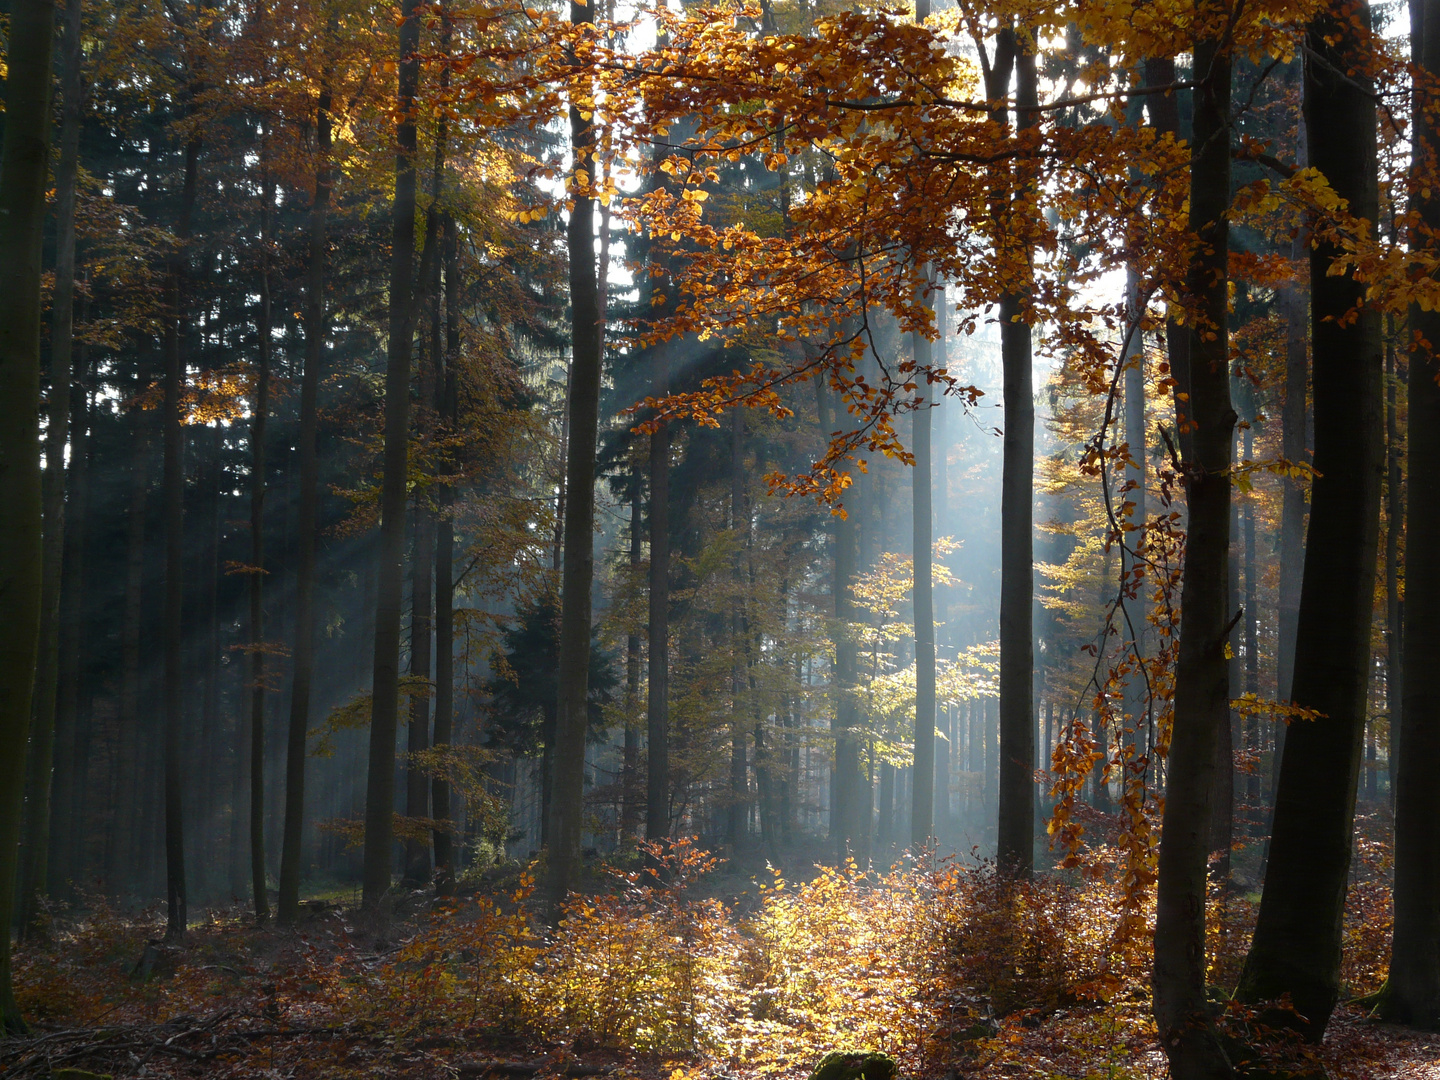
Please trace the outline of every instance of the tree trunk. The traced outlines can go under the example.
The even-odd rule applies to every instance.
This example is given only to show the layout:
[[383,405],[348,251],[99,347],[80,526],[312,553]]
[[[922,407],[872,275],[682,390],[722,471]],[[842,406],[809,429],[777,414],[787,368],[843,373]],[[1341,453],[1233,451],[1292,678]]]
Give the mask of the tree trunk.
[[1212,39],[1195,43],[1195,72],[1205,74],[1196,90],[1192,145],[1189,226],[1199,239],[1187,272],[1187,289],[1199,309],[1190,320],[1188,402],[1195,427],[1184,464],[1189,516],[1181,605],[1183,613],[1175,687],[1173,729],[1159,859],[1153,981],[1154,1013],[1159,1036],[1175,1080],[1207,1080],[1233,1075],[1209,1017],[1205,989],[1205,907],[1208,840],[1216,742],[1230,721],[1225,653],[1231,481],[1229,473],[1235,418],[1230,399],[1227,317],[1227,278],[1230,159],[1229,117],[1231,61],[1222,44]]
[[[440,511],[436,522],[435,683],[434,745],[439,750],[449,749],[453,736],[454,692],[454,586],[453,553],[454,548],[453,487],[449,482],[439,485]],[[437,412],[450,431],[458,430],[458,368],[460,353],[460,266],[458,229],[454,217],[447,214],[443,222],[445,278],[444,287],[446,338],[444,373],[437,389],[440,396]],[[434,832],[434,852],[437,895],[449,895],[453,892],[457,867],[453,838],[449,824],[452,820],[450,783],[439,772],[432,780],[432,816],[438,824]],[[448,8],[445,13],[447,47],[450,34]]]
[[[730,784],[730,805],[728,809],[727,840],[732,850],[737,852],[745,837],[749,806],[748,768],[746,731],[748,726],[745,700],[748,635],[744,610],[744,548],[737,548],[731,581],[735,590],[731,614],[731,690],[732,700]],[[738,536],[749,531],[744,508],[744,411],[738,408],[731,412],[730,499],[731,528]]]
[[196,192],[200,144],[197,138],[190,138],[184,148],[184,173],[176,247],[168,259],[164,357],[163,454],[163,489],[165,533],[164,672],[164,824],[167,895],[167,937],[183,937],[187,926],[187,898],[184,854],[181,744],[184,727],[183,603],[184,554],[184,435],[181,398],[186,377],[184,353],[188,321],[184,315],[186,266],[191,220]]
[[72,414],[71,458],[60,619],[60,640],[56,727],[56,764],[53,792],[54,813],[51,834],[51,879],[65,897],[74,897],[73,885],[81,864],[82,827],[89,789],[83,783],[91,733],[90,724],[80,731],[80,693],[85,671],[82,659],[85,648],[87,581],[85,570],[90,500],[91,444],[87,429],[92,410],[89,398],[87,349],[77,349],[75,410]]
[[[638,832],[641,804],[637,788],[639,760],[639,728],[637,716],[640,686],[641,637],[636,631],[627,635],[626,660],[626,703],[622,774],[623,796],[621,831],[623,839],[633,838]],[[642,479],[638,468],[632,461],[630,483],[631,513],[629,531],[629,564],[633,582],[638,585],[642,554]]]
[[[327,216],[332,184],[330,163],[331,133],[329,66],[327,59],[316,111],[316,172],[309,226],[309,255],[305,302],[305,363],[301,388],[299,447],[300,486],[297,531],[297,553],[293,669],[287,743],[285,806],[278,906],[279,921],[292,925],[298,916],[303,838],[308,725],[315,671],[315,558],[318,504],[318,396],[327,329],[325,303],[327,244]],[[337,23],[332,15],[324,41],[333,39]]]
[[1403,725],[1404,643],[1399,550],[1404,514],[1402,460],[1403,450],[1398,422],[1397,399],[1398,390],[1397,351],[1392,342],[1386,345],[1387,485],[1387,528],[1385,542],[1386,616],[1386,701],[1389,738],[1388,756],[1391,806],[1395,809],[1397,763]]
[[[594,131],[587,101],[570,101],[571,142],[574,159],[568,185],[574,205],[567,226],[572,324],[572,355],[566,478],[567,502],[564,527],[557,725],[547,865],[546,895],[552,914],[578,882],[582,825],[588,682],[591,635],[591,593],[594,569],[594,488],[603,343],[594,250]],[[571,2],[571,22],[577,25],[593,22],[593,8]]]
[[[654,842],[669,836],[670,822],[668,691],[670,541],[669,537],[669,479],[670,429],[664,425],[649,436],[650,517],[649,530],[650,552],[648,608],[648,653],[646,838]],[[652,347],[652,394],[659,397],[668,391],[668,360],[666,343]]]
[[[1430,1030],[1440,1029],[1440,788],[1433,780],[1434,755],[1440,748],[1440,592],[1440,504],[1424,484],[1410,484],[1407,501],[1403,668],[1392,672],[1392,694],[1403,685],[1404,699],[1391,698],[1392,746],[1395,809],[1394,918],[1389,975],[1379,1005],[1384,1019]],[[1415,307],[1410,314],[1410,328],[1427,343],[1410,354],[1407,444],[1411,477],[1429,477],[1440,464],[1440,387],[1436,348],[1440,341],[1440,314]],[[1440,33],[1426,33],[1440,24],[1440,4],[1433,0],[1412,2],[1412,54],[1428,76],[1440,70]],[[1430,177],[1439,140],[1429,106],[1417,90],[1415,133],[1416,173]],[[1440,195],[1426,179],[1416,204],[1431,248],[1440,225]],[[1389,405],[1391,508],[1398,504],[1399,466],[1395,452],[1394,381],[1386,388]],[[1387,570],[1394,571],[1389,549],[1398,529],[1393,517],[1387,544]],[[1397,712],[1404,755],[1397,758],[1394,747]],[[1391,661],[1399,652],[1392,620]],[[1393,599],[1389,619],[1398,618]]]
[[408,469],[410,371],[413,330],[414,230],[417,179],[414,104],[420,73],[418,0],[402,0],[399,40],[397,148],[389,306],[389,336],[385,398],[384,451],[372,693],[372,707],[366,799],[363,886],[363,908],[376,915],[391,884],[393,861],[393,826],[403,573],[402,569]]
[[[1310,268],[1315,416],[1315,476],[1300,602],[1293,691],[1295,703],[1320,711],[1319,719],[1294,724],[1287,735],[1279,779],[1264,892],[1239,992],[1249,1002],[1277,1000],[1287,992],[1300,1019],[1289,1018],[1307,1037],[1319,1039],[1339,995],[1342,919],[1352,844],[1353,813],[1365,724],[1383,459],[1381,400],[1382,354],[1378,311],[1363,308],[1365,286],[1350,276],[1330,275],[1331,262],[1340,254],[1333,246],[1312,248]],[[1318,18],[1307,30],[1305,109],[1311,161],[1354,213],[1373,224],[1377,218],[1375,99],[1360,74],[1368,41],[1369,7],[1345,4]]]
[[38,665],[36,670],[26,789],[27,816],[19,914],[21,936],[26,938],[39,930],[40,902],[50,892],[49,869],[51,802],[55,739],[61,587],[65,546],[65,448],[70,433],[69,414],[71,397],[75,267],[75,203],[82,98],[80,0],[68,0],[63,11],[60,154],[55,180],[57,240],[52,316],[50,372],[43,486],[43,561]]
[[[1008,875],[1027,879],[1034,871],[1035,793],[1034,781],[1036,728],[1033,701],[1034,648],[1033,637],[1033,517],[1034,415],[1031,329],[1027,315],[1028,296],[1012,291],[1000,299],[1004,418],[1001,524],[1000,669],[1000,726],[997,867]],[[1024,43],[1016,51],[1017,129],[1022,132],[1038,124],[1036,58],[1033,43]],[[1028,264],[1029,252],[1021,254]]]
[[25,1029],[11,989],[10,946],[26,758],[40,618],[42,564],[42,506],[39,422],[41,248],[49,163],[51,58],[54,15],[52,0],[15,0],[10,9],[3,148],[0,169],[0,604],[7,615],[0,622],[0,1035]]
[[266,748],[264,708],[266,692],[264,626],[264,506],[266,490],[265,440],[269,406],[272,318],[269,247],[275,182],[266,166],[268,126],[261,133],[260,159],[262,174],[261,188],[260,287],[257,323],[258,343],[250,438],[251,461],[250,492],[251,565],[249,570],[250,778],[249,832],[252,899],[257,922],[265,922],[270,916],[266,868],[265,825],[265,768]]

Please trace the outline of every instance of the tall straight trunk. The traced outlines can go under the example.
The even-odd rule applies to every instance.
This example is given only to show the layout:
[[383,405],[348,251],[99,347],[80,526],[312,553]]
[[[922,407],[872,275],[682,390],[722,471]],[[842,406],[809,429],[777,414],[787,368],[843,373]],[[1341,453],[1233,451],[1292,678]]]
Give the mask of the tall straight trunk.
[[[865,477],[860,475],[851,489],[852,497],[843,515],[832,518],[832,596],[834,617],[830,633],[835,649],[833,711],[831,719],[832,755],[828,789],[829,839],[836,864],[843,864],[856,845],[854,834],[858,791],[861,781],[857,744],[853,735],[857,720],[854,692],[857,677],[858,645],[851,628],[856,616],[851,589],[856,573],[859,537],[858,523]],[[817,406],[823,435],[831,432],[838,421],[837,404],[823,385],[817,383]]]
[[[1234,753],[1237,712],[1232,708],[1227,711],[1227,722],[1219,731],[1215,747],[1214,797],[1211,804],[1210,865],[1212,883],[1224,886],[1230,879],[1232,850],[1234,838],[1235,782]],[[1239,580],[1240,562],[1235,542],[1240,534],[1239,504],[1233,500],[1233,488],[1230,515],[1230,539],[1226,608],[1229,618],[1230,631],[1227,637],[1227,688],[1238,689],[1241,676],[1241,664],[1239,647],[1240,629],[1235,619],[1239,612],[1240,584]]]
[[[1293,725],[1287,736],[1276,793],[1273,829],[1263,895],[1239,990],[1246,1001],[1271,1001],[1288,994],[1301,1019],[1291,1021],[1307,1036],[1318,1040],[1339,997],[1342,921],[1353,836],[1353,814],[1365,725],[1383,460],[1382,355],[1379,312],[1364,307],[1365,286],[1348,275],[1332,275],[1331,263],[1340,253],[1331,245],[1313,247],[1310,263],[1315,421],[1315,471],[1296,643],[1293,700],[1320,713],[1317,719]],[[1379,218],[1374,93],[1361,75],[1368,46],[1369,6],[1338,3],[1307,27],[1305,109],[1311,162],[1355,214],[1373,224]]]
[[42,484],[39,459],[40,303],[41,247],[49,163],[51,58],[54,16],[53,0],[15,0],[10,9],[3,146],[0,152],[0,606],[6,614],[0,621],[0,1035],[25,1030],[11,987],[10,943],[29,727],[40,618],[42,563]]
[[[913,585],[912,599],[916,674],[916,707],[913,732],[913,769],[910,847],[917,854],[931,842],[935,827],[936,753],[935,730],[936,706],[936,652],[933,583],[933,504],[931,387],[927,378],[934,361],[932,343],[927,333],[910,334],[919,405],[912,415],[912,551]],[[918,297],[924,309],[935,311],[928,266],[921,268],[925,280]],[[930,16],[931,0],[917,0],[915,22],[922,23]]]
[[184,435],[181,400],[185,379],[184,342],[189,325],[184,313],[187,250],[196,191],[200,142],[191,137],[184,148],[184,172],[176,248],[168,259],[164,340],[163,479],[165,553],[163,741],[164,809],[164,837],[167,897],[167,937],[183,937],[187,926],[187,897],[184,851],[181,747],[184,721],[183,610],[184,548]]
[[[121,674],[118,706],[116,767],[121,784],[133,784],[140,774],[140,702],[142,687],[140,647],[144,611],[147,498],[151,486],[150,415],[138,407],[130,410],[131,436],[130,490],[126,526],[126,548],[123,616],[121,631]],[[112,818],[108,843],[106,876],[112,893],[119,893],[122,880],[137,864],[130,848],[138,831],[133,824],[127,827]],[[137,394],[145,384],[144,354],[137,360],[135,386]],[[133,790],[127,801],[138,809],[138,801]]]
[[91,443],[88,433],[89,418],[93,413],[89,398],[86,351],[83,347],[77,351],[75,407],[72,413],[71,457],[60,618],[60,651],[56,719],[56,760],[51,837],[51,879],[64,896],[73,896],[72,886],[80,867],[82,827],[89,788],[83,784],[91,732],[89,723],[81,733],[79,720],[86,628],[86,539],[90,503]]
[[250,513],[251,545],[249,577],[250,779],[249,831],[252,898],[256,921],[263,922],[269,918],[265,836],[265,771],[266,743],[264,710],[266,694],[264,628],[264,506],[266,490],[266,466],[265,443],[269,404],[272,324],[270,265],[271,220],[275,189],[274,179],[266,166],[268,126],[262,131],[260,155],[262,174],[259,309],[257,315],[258,343],[250,438]]
[[[300,488],[297,527],[297,557],[292,685],[287,738],[285,804],[278,904],[279,921],[291,925],[298,916],[304,819],[306,746],[315,670],[315,556],[319,490],[317,445],[319,416],[318,397],[327,328],[325,302],[328,209],[332,186],[330,159],[332,123],[330,113],[332,101],[327,60],[316,109],[316,173],[309,224],[309,250],[305,302],[305,357],[301,388],[299,447]],[[332,14],[326,33],[326,43],[333,38],[337,22]]]
[[[670,560],[669,525],[669,479],[670,429],[664,425],[651,434],[649,444],[650,514],[649,530],[650,552],[648,609],[648,652],[646,838],[655,842],[668,836],[670,827],[668,672],[669,646],[669,582]],[[652,358],[652,394],[658,396],[668,391],[668,369],[667,346],[663,343],[654,346]]]
[[[453,736],[454,693],[454,584],[453,553],[454,547],[453,486],[447,482],[438,487],[439,512],[436,523],[435,572],[435,707],[433,739],[437,751],[450,747]],[[458,430],[458,367],[460,351],[460,266],[458,229],[455,219],[448,213],[443,220],[444,292],[446,340],[443,377],[439,380],[437,412],[443,424],[451,431]],[[451,826],[452,816],[450,785],[441,771],[432,779],[431,812],[437,826],[433,835],[437,894],[448,895],[453,891],[457,867]],[[447,45],[450,31],[448,8],[444,14]]]
[[[1395,812],[1394,917],[1389,975],[1379,1003],[1383,1018],[1431,1030],[1440,1029],[1440,790],[1433,778],[1434,753],[1440,752],[1440,593],[1440,505],[1423,482],[1409,484],[1407,503],[1403,657],[1401,671],[1392,671],[1392,693],[1403,687],[1403,699],[1391,698]],[[1428,478],[1440,464],[1440,368],[1435,349],[1440,340],[1440,314],[1415,308],[1410,312],[1410,328],[1430,344],[1409,357],[1407,450],[1410,477]],[[1427,234],[1424,242],[1433,249],[1440,225],[1440,197],[1430,179],[1440,141],[1429,106],[1417,90],[1415,117],[1416,170],[1423,182],[1416,206]],[[1428,76],[1440,70],[1440,1],[1416,0],[1412,4],[1412,55]],[[1399,462],[1391,456],[1391,507],[1398,503]],[[1391,446],[1396,442],[1393,415],[1395,393],[1393,379],[1386,393],[1391,412]],[[1395,724],[1397,711],[1403,755],[1395,755]],[[1399,650],[1392,635],[1392,661]],[[1398,618],[1393,603],[1389,618]]]
[[[744,550],[737,549],[733,571],[734,598],[731,615],[731,690],[732,696],[730,790],[730,804],[727,817],[727,839],[733,851],[738,849],[744,839],[749,808],[749,792],[746,730],[748,726],[745,700],[748,635],[744,610]],[[744,412],[737,408],[731,413],[730,506],[730,527],[738,537],[743,529],[748,535],[748,523],[745,519],[744,500]]]
[[[1277,622],[1277,698],[1282,701],[1292,700],[1295,648],[1304,557],[1308,494],[1306,480],[1288,475],[1283,480]],[[1280,296],[1286,325],[1284,402],[1282,408],[1282,454],[1288,461],[1300,464],[1306,460],[1309,368],[1307,290],[1297,282],[1284,287]],[[1282,723],[1276,726],[1271,768],[1267,780],[1267,803],[1272,807],[1288,726]],[[1304,117],[1301,113],[1295,164],[1302,166],[1309,164]],[[1308,240],[1303,233],[1292,242],[1291,257],[1296,263],[1307,257]]]
[[[627,840],[637,834],[640,815],[640,802],[637,790],[637,775],[639,760],[639,728],[637,715],[640,686],[641,639],[639,633],[633,631],[627,635],[626,656],[626,705],[623,750],[621,835]],[[629,563],[633,582],[638,582],[642,556],[642,532],[643,524],[642,481],[638,468],[632,463],[630,503],[631,514],[629,529]]]
[[[594,570],[594,489],[603,344],[594,248],[595,200],[593,196],[595,134],[586,102],[570,102],[570,126],[573,161],[568,187],[574,204],[567,227],[572,325],[572,355],[566,471],[567,504],[565,512],[556,734],[547,866],[547,898],[553,913],[579,880],[589,663],[591,642],[591,593]],[[594,22],[594,8],[571,3],[571,22],[578,25]]]
[[[1145,657],[1147,616],[1144,607],[1146,592],[1135,579],[1144,538],[1143,527],[1147,516],[1146,493],[1146,420],[1145,359],[1138,280],[1133,268],[1127,268],[1126,281],[1127,336],[1122,361],[1124,368],[1123,395],[1123,427],[1129,458],[1124,470],[1124,478],[1128,489],[1123,498],[1134,505],[1129,520],[1137,529],[1126,536],[1120,554],[1123,587],[1135,589],[1135,600],[1129,608],[1130,624],[1122,628],[1122,636],[1131,640],[1132,660]],[[1134,671],[1126,681],[1124,695],[1125,710],[1130,718],[1127,726],[1133,733],[1148,732],[1146,717],[1148,706],[1146,681],[1141,671]]]
[[1231,487],[1230,469],[1235,417],[1230,398],[1227,316],[1227,287],[1231,60],[1220,41],[1196,41],[1194,70],[1202,76],[1195,92],[1191,169],[1189,229],[1200,238],[1190,257],[1186,286],[1199,311],[1190,320],[1188,401],[1194,426],[1184,464],[1189,516],[1181,604],[1183,614],[1176,677],[1173,727],[1159,857],[1153,977],[1154,1013],[1159,1036],[1175,1080],[1208,1080],[1233,1075],[1210,1019],[1205,990],[1205,901],[1210,809],[1214,786],[1215,744],[1229,722],[1228,677],[1225,654]]
[[[1255,507],[1252,495],[1248,493],[1244,497],[1242,513],[1243,528],[1244,586],[1243,607],[1245,667],[1245,690],[1247,694],[1259,696],[1258,577]],[[1260,749],[1260,730],[1258,717],[1253,713],[1245,719],[1245,742],[1252,756]],[[1260,797],[1260,774],[1254,767],[1245,777],[1245,795],[1248,806],[1257,807]],[[1244,432],[1244,456],[1248,460],[1254,457],[1253,426]]]
[[19,916],[21,934],[25,937],[37,932],[41,898],[49,893],[50,820],[55,738],[61,588],[65,545],[65,449],[70,433],[69,416],[71,393],[75,282],[75,203],[82,98],[80,0],[66,0],[62,21],[60,156],[55,178],[57,241],[54,290],[52,304],[51,354],[43,485],[43,560],[38,664],[36,670],[26,789],[27,816]]
[[[1028,296],[1011,291],[1000,298],[1004,412],[1003,463],[1001,506],[1000,688],[1000,724],[997,865],[1004,874],[1029,878],[1034,866],[1035,802],[1034,775],[1036,733],[1033,694],[1034,654],[1033,629],[1033,517],[1034,415],[1031,330],[1026,313]],[[1033,42],[1017,47],[1016,65],[1017,129],[1022,132],[1038,124],[1036,55]],[[1021,255],[1029,263],[1028,250]]]
[[1404,515],[1402,459],[1403,449],[1398,422],[1397,399],[1398,391],[1397,350],[1393,344],[1386,343],[1386,364],[1387,530],[1385,540],[1386,628],[1386,699],[1388,716],[1390,796],[1393,810],[1396,791],[1396,769],[1403,725],[1404,641],[1399,551]]
[[408,469],[410,371],[413,330],[414,232],[417,181],[414,106],[420,73],[418,0],[402,0],[398,53],[398,103],[396,177],[393,209],[388,351],[385,396],[384,450],[372,689],[372,708],[366,798],[362,905],[366,911],[377,914],[391,883],[393,860],[393,827],[403,574],[402,569]]
[[[417,496],[414,507],[410,641],[410,676],[428,681],[432,673],[432,654],[434,563],[436,533],[434,517],[423,493]],[[430,698],[425,692],[410,695],[408,724],[405,804],[407,816],[416,819],[429,817],[430,785],[426,772],[416,766],[416,756],[428,750],[430,743]],[[432,874],[430,845],[428,838],[408,840],[405,845],[404,881],[410,887],[419,887],[428,883]],[[425,392],[426,387],[421,390],[421,401],[434,396]],[[422,378],[422,384],[434,383],[428,374]],[[427,367],[434,361],[428,358],[423,361]]]

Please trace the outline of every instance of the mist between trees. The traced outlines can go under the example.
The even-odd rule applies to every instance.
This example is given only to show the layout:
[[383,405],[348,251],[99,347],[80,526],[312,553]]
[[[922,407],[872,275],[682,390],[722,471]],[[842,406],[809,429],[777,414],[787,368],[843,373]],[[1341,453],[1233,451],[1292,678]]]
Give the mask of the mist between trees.
[[[169,939],[182,940],[201,911],[243,901],[258,921],[294,925],[307,898],[354,904],[376,926],[413,894],[468,895],[532,859],[541,923],[603,884],[602,864],[668,872],[663,842],[686,838],[744,868],[816,864],[882,870],[923,851],[985,861],[997,889],[1106,880],[1117,943],[1152,940],[1154,1033],[1175,1077],[1235,1076],[1257,1039],[1218,1011],[1207,961],[1207,892],[1256,904],[1249,950],[1223,989],[1236,1011],[1317,1042],[1344,996],[1342,938],[1357,819],[1394,852],[1393,966],[1370,1006],[1403,1024],[1440,1025],[1440,797],[1425,774],[1440,747],[1437,523],[1425,480],[1440,464],[1433,104],[1440,35],[1425,36],[1433,4],[990,4],[901,11],[773,2],[750,8],[368,6],[358,0],[140,5],[118,0],[12,5],[4,146],[0,361],[0,921],[39,941],[94,905],[165,905]],[[7,1029],[21,1029],[6,946],[0,991]]]

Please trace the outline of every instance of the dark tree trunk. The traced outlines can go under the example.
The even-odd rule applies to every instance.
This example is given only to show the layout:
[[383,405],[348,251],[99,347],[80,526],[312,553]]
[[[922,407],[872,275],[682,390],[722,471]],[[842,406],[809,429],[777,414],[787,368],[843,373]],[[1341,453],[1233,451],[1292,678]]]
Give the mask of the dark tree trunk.
[[[440,511],[436,523],[435,684],[434,744],[438,751],[449,749],[453,736],[454,692],[454,586],[453,553],[454,547],[453,488],[450,482],[439,485]],[[446,337],[444,373],[438,387],[438,414],[449,431],[458,430],[458,368],[460,352],[460,268],[458,231],[455,219],[447,214],[443,222],[445,279],[444,288]],[[451,825],[452,815],[450,786],[443,773],[437,773],[432,782],[432,815],[437,823],[433,836],[437,894],[446,896],[453,892],[457,867]],[[448,47],[450,29],[447,9],[445,34]]]
[[[327,247],[327,217],[332,184],[329,154],[331,145],[331,98],[328,59],[316,109],[316,174],[309,225],[309,255],[305,302],[305,357],[301,388],[299,448],[300,486],[298,516],[293,672],[287,741],[285,807],[278,905],[279,921],[290,925],[298,917],[303,840],[307,738],[315,669],[315,557],[318,505],[318,397],[326,334],[325,292]],[[327,27],[326,44],[333,38],[336,25],[333,15]]]
[[[564,525],[557,722],[547,863],[546,898],[553,913],[579,881],[591,626],[591,593],[594,569],[594,488],[603,341],[594,250],[594,131],[589,113],[579,101],[570,103],[570,129],[574,162],[569,184],[574,203],[567,228],[572,326],[572,355],[566,471],[567,502]],[[571,3],[571,22],[577,25],[593,22],[594,8]]]
[[[654,842],[670,835],[668,675],[669,631],[669,463],[670,451],[670,429],[664,425],[649,436],[650,517],[649,530],[650,552],[648,614],[648,656],[646,837]],[[654,346],[652,361],[652,394],[658,396],[668,391],[667,345]]]
[[51,879],[65,897],[73,896],[73,885],[81,866],[83,826],[89,789],[84,781],[91,731],[88,722],[81,732],[80,717],[81,685],[85,674],[84,655],[86,639],[86,540],[90,511],[91,444],[87,429],[92,412],[87,385],[87,349],[77,349],[75,410],[72,416],[71,459],[60,620],[60,650],[56,726],[56,765],[53,790],[54,822],[51,832]]
[[59,625],[65,535],[65,451],[70,428],[75,281],[75,202],[82,98],[80,0],[67,0],[62,16],[60,156],[55,178],[57,241],[53,299],[43,501],[43,569],[38,662],[35,677],[32,725],[27,760],[25,854],[22,870],[19,919],[22,938],[39,932],[40,902],[50,891],[49,870],[50,832],[60,634]]
[[[1292,724],[1283,754],[1264,892],[1239,992],[1249,1002],[1277,1000],[1287,992],[1300,1019],[1291,1021],[1307,1036],[1318,1040],[1339,997],[1342,921],[1351,851],[1354,804],[1365,728],[1383,456],[1381,397],[1382,353],[1378,311],[1363,308],[1364,284],[1329,272],[1338,250],[1323,244],[1312,249],[1310,267],[1315,415],[1315,470],[1296,645],[1293,700],[1320,712],[1319,719]],[[1375,98],[1360,74],[1368,42],[1369,10],[1346,3],[1319,17],[1307,30],[1305,106],[1311,165],[1319,169],[1353,213],[1373,224],[1378,216]]]
[[[733,852],[744,842],[749,810],[749,790],[746,730],[749,726],[745,697],[747,668],[748,636],[744,608],[744,547],[737,548],[733,570],[734,598],[731,615],[731,691],[732,697],[730,787],[730,805],[728,809],[727,838]],[[730,498],[731,528],[738,536],[749,531],[744,508],[744,412],[737,408],[731,412]]]
[[181,397],[185,381],[184,339],[189,323],[184,313],[187,250],[196,191],[200,143],[195,137],[185,143],[184,173],[176,249],[171,253],[167,270],[163,426],[163,489],[165,533],[164,667],[164,824],[167,895],[167,937],[183,937],[187,926],[187,899],[183,833],[182,758],[181,749],[184,727],[183,606],[184,550],[184,435]]
[[[1440,1029],[1440,789],[1433,777],[1435,755],[1440,752],[1440,566],[1440,504],[1424,484],[1411,483],[1407,500],[1403,668],[1391,672],[1393,694],[1403,685],[1403,699],[1391,698],[1391,723],[1399,722],[1403,755],[1396,757],[1392,725],[1391,764],[1395,770],[1395,812],[1394,917],[1389,975],[1379,1003],[1383,1018],[1431,1030]],[[1435,350],[1440,346],[1440,313],[1413,309],[1409,325],[1427,344],[1409,355],[1407,451],[1410,477],[1430,477],[1440,465],[1440,367]],[[1422,181],[1418,204],[1426,246],[1433,248],[1440,233],[1440,200],[1431,183],[1440,144],[1429,102],[1416,101],[1416,167]],[[1440,4],[1433,0],[1412,2],[1412,54],[1425,74],[1440,72],[1440,34],[1427,32],[1440,25]],[[1393,417],[1395,394],[1393,379],[1386,393],[1391,409],[1391,508],[1398,504],[1399,465],[1393,453],[1396,433]],[[1392,620],[1391,659],[1399,652]],[[1386,560],[1389,569],[1389,545],[1398,528],[1393,516]],[[1390,619],[1399,617],[1392,600]]]
[[371,723],[366,801],[363,884],[363,907],[376,914],[392,880],[396,741],[398,725],[403,556],[408,467],[410,371],[413,332],[414,230],[417,186],[415,100],[420,73],[418,0],[402,0],[399,52],[396,182],[393,212],[388,354],[385,396],[384,465],[381,495],[381,526],[375,625]]
[[265,835],[265,763],[266,759],[265,710],[266,685],[264,629],[264,506],[266,490],[266,467],[265,440],[269,407],[272,318],[269,248],[275,183],[266,165],[268,129],[261,134],[261,234],[259,310],[257,316],[258,343],[250,439],[250,512],[251,546],[249,576],[250,807],[249,812],[250,862],[253,908],[258,923],[269,919]]
[[[1014,291],[1001,297],[1000,307],[1004,418],[1001,525],[1000,670],[1000,724],[997,865],[1004,874],[1029,878],[1034,866],[1035,790],[1034,780],[1036,729],[1033,695],[1034,655],[1033,628],[1033,523],[1034,407],[1032,377],[1032,346],[1027,296]],[[1016,51],[1017,129],[1022,132],[1038,123],[1036,55],[1032,45],[1025,44]],[[1029,251],[1021,254],[1028,264]]]
[[1398,422],[1397,399],[1399,375],[1396,349],[1392,343],[1386,346],[1387,485],[1387,528],[1385,540],[1386,618],[1386,700],[1389,741],[1388,755],[1391,805],[1395,809],[1397,763],[1403,726],[1404,642],[1399,551],[1404,515],[1402,457],[1404,452]]
[[10,945],[26,759],[40,616],[42,564],[42,486],[39,457],[40,300],[42,236],[49,165],[51,57],[55,8],[51,0],[15,0],[10,7],[3,147],[0,168],[0,515],[0,597],[6,616],[0,620],[0,1035],[25,1029],[11,989]]
[[[641,802],[637,788],[639,761],[639,725],[637,716],[640,686],[641,640],[638,631],[627,634],[626,659],[626,715],[623,750],[621,835],[626,840],[637,835],[641,812]],[[632,579],[638,586],[640,567],[642,563],[642,536],[643,524],[642,479],[638,467],[632,464],[630,484],[631,513],[629,531],[629,562]]]
[[1203,74],[1196,90],[1192,147],[1189,226],[1199,238],[1187,272],[1187,290],[1198,309],[1190,320],[1188,401],[1194,426],[1184,461],[1189,514],[1181,607],[1183,614],[1176,678],[1173,728],[1159,858],[1153,980],[1154,1012],[1159,1036],[1175,1080],[1209,1080],[1233,1075],[1210,1019],[1205,991],[1205,905],[1208,844],[1216,743],[1229,723],[1227,663],[1225,657],[1231,482],[1229,473],[1235,416],[1230,399],[1227,315],[1228,210],[1230,169],[1230,56],[1212,39],[1195,43],[1195,72]]

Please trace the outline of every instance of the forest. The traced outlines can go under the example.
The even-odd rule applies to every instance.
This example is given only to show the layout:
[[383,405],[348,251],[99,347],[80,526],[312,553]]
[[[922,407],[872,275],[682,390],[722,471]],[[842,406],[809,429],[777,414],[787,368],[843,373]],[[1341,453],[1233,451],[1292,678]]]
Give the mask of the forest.
[[1440,476],[1440,33],[1440,0],[661,0],[8,0],[0,179],[0,1078],[346,1077],[715,1080],[1438,1078],[1440,1074],[1440,510],[1424,478]]

